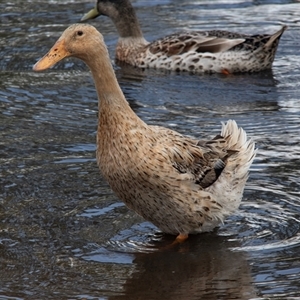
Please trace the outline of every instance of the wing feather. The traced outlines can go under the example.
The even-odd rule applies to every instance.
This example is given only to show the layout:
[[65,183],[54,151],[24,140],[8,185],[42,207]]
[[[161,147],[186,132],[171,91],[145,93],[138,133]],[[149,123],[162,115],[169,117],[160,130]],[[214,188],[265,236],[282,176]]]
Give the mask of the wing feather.
[[[171,164],[178,174],[180,174],[179,178],[183,178],[183,180],[191,180],[198,185],[200,189],[205,189],[214,183],[219,177],[226,166],[228,158],[236,152],[232,150],[226,150],[226,139],[220,135],[218,135],[210,141],[201,141],[181,135],[180,134],[169,129],[154,126],[153,128],[159,129],[163,140],[157,147],[161,147],[162,145],[165,150],[167,149]],[[157,148],[154,152],[161,152]],[[184,174],[190,176],[181,176]]]
[[180,55],[192,51],[200,53],[205,52],[215,53],[227,51],[231,48],[244,42],[246,38],[238,37],[226,37],[225,32],[223,36],[219,36],[213,35],[209,32],[183,32],[171,35],[170,35],[162,39],[155,41],[148,46],[151,53],[154,54],[160,53],[164,54],[168,56],[176,55]]

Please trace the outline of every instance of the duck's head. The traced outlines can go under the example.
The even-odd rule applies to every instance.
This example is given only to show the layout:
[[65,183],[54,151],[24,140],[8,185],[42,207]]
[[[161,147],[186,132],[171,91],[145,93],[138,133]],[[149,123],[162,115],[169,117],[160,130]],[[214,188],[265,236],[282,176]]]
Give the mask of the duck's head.
[[102,15],[107,16],[111,19],[116,27],[120,37],[123,38],[141,38],[143,37],[135,11],[131,4],[130,0],[98,0],[95,7],[82,17],[81,22],[96,18],[97,17]]
[[67,57],[75,57],[81,59],[86,62],[93,51],[101,52],[101,48],[106,49],[104,42],[103,37],[99,31],[94,27],[90,25],[86,24],[74,24],[69,27],[65,30],[61,36],[54,45],[45,56],[40,59],[33,67],[33,71],[41,71],[49,68],[54,65],[58,62]]
[[121,15],[127,14],[132,12],[133,10],[132,6],[129,0],[98,0],[94,8],[92,9],[81,18],[81,22],[96,18],[102,15],[107,16],[113,19],[114,19],[118,18],[120,14]]

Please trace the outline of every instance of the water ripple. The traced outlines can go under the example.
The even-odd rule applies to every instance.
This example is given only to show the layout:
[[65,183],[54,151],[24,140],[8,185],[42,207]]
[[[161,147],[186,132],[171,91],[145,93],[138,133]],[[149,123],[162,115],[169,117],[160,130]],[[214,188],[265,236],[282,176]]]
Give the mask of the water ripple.
[[[112,192],[100,174],[96,164],[95,155],[98,104],[94,85],[87,67],[79,60],[67,59],[45,73],[34,73],[31,66],[48,51],[65,27],[78,21],[84,12],[92,8],[91,0],[47,1],[26,1],[0,1],[1,14],[0,49],[2,56],[0,63],[0,212],[1,216],[0,229],[0,298],[11,299],[96,299],[184,299],[190,298],[263,299],[293,299],[299,296],[300,204],[299,180],[300,174],[300,112],[299,3],[289,0],[242,1],[238,0],[192,1],[133,1],[146,38],[151,40],[182,29],[225,29],[246,33],[273,33],[283,24],[288,24],[288,29],[282,37],[272,70],[255,74],[241,74],[226,76],[219,74],[197,76],[157,70],[142,70],[126,66],[114,66],[117,78],[131,107],[146,123],[166,126],[198,138],[211,138],[220,132],[221,123],[232,117],[257,144],[258,154],[252,166],[240,210],[214,232],[190,237],[184,244],[165,249],[175,238],[160,233],[158,229],[127,209]],[[117,38],[115,30],[107,17],[91,21],[103,33],[112,59]]]

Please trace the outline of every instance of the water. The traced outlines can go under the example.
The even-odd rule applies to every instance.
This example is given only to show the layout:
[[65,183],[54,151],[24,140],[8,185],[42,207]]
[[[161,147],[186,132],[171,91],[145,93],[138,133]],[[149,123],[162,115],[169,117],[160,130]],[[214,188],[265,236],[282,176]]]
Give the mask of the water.
[[[162,235],[159,230],[127,209],[112,192],[99,173],[95,160],[95,136],[97,120],[97,102],[93,82],[87,68],[78,60],[66,60],[47,72],[32,73],[32,65],[47,52],[65,28],[76,21],[95,4],[90,1],[0,1],[1,14],[0,43],[0,171],[0,299],[257,299],[300,299],[299,275],[300,271],[300,195],[299,191],[300,163],[300,73],[299,40],[300,7],[298,1],[233,1],[170,1],[133,1],[146,38],[150,40],[183,29],[225,29],[247,33],[273,33],[286,23],[289,27],[282,37],[272,71],[248,75],[192,75],[150,70],[143,71],[115,66],[118,81],[135,112],[148,123],[166,126],[197,137],[211,137],[220,130],[220,122],[233,117],[257,143],[259,150],[253,165],[240,210],[214,232],[192,237],[182,245],[163,251],[165,245],[171,244],[173,237]],[[103,32],[112,58],[116,39],[116,32],[110,20],[103,17],[90,22]]]

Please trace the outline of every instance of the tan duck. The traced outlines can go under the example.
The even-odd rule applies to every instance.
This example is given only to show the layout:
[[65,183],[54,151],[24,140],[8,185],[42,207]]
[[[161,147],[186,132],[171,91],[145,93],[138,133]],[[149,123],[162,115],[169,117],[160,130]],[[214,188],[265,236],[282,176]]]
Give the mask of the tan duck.
[[215,72],[227,74],[238,72],[255,72],[271,68],[279,42],[281,36],[287,27],[283,26],[280,30],[272,35],[248,35],[218,30],[208,31],[198,31],[182,32],[167,36],[150,43],[144,38],[134,10],[129,0],[98,0],[95,8],[82,17],[82,21],[94,18],[101,15],[105,15],[111,18],[117,29],[119,36],[116,48],[116,60],[122,62],[141,68],[159,68],[178,71],[187,71],[195,73],[201,73],[206,72],[210,73]]
[[92,26],[85,24],[76,24],[68,27],[49,52],[34,65],[33,70],[38,71],[47,69],[66,57],[75,57],[84,61],[89,67],[94,79],[99,101],[99,115],[97,137],[97,161],[102,174],[118,197],[130,208],[161,229],[165,233],[176,235],[178,241],[184,240],[191,233],[197,233],[211,230],[237,209],[241,200],[249,169],[255,155],[254,143],[247,139],[246,133],[231,120],[222,126],[221,133],[210,140],[197,140],[166,128],[158,126],[149,126],[138,117],[129,106],[118,84],[102,35]]

